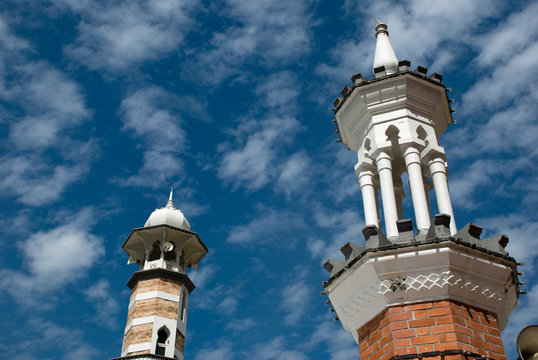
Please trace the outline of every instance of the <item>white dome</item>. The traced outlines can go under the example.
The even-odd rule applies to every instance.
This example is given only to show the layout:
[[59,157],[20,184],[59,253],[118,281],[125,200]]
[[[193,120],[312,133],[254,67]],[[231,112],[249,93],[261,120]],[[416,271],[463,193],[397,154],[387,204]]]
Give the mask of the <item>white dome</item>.
[[162,208],[154,210],[143,227],[147,227],[161,225],[167,225],[175,227],[186,230],[190,230],[190,225],[181,210],[177,209],[173,206],[172,197],[172,190],[170,193],[170,197],[166,206]]

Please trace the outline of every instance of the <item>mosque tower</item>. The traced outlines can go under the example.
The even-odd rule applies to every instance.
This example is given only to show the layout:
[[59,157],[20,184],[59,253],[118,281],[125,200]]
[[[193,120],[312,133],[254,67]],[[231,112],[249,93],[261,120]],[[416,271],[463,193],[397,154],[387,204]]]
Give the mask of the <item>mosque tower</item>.
[[[431,359],[506,359],[500,334],[517,302],[520,292],[516,261],[504,250],[509,239],[503,234],[480,240],[481,228],[471,222],[458,231],[455,223],[447,180],[448,170],[444,150],[437,141],[452,121],[450,101],[440,73],[427,74],[427,69],[419,65],[413,72],[408,61],[398,61],[390,43],[386,24],[379,21],[375,29],[377,40],[372,79],[366,79],[359,73],[352,77],[353,86],[345,86],[334,103],[335,120],[341,140],[350,149],[359,153],[355,171],[361,187],[366,225],[363,229],[365,248],[349,241],[340,248],[345,260],[327,260],[323,265],[330,274],[323,291],[342,325],[352,335],[359,346],[361,360]],[[401,178],[407,172],[415,221],[404,217],[402,203],[404,193]],[[428,195],[433,187],[439,215],[431,216],[431,202]],[[379,193],[381,197],[385,234],[381,230]]]
[[127,283],[131,291],[126,327],[124,333],[121,357],[111,360],[130,359],[176,359],[183,360],[189,294],[195,287],[185,272],[190,267],[198,269],[199,262],[209,251],[198,235],[190,230],[190,226],[182,212],[174,207],[171,190],[168,202],[165,207],[154,210],[143,227],[132,230],[122,247],[129,257],[128,264],[136,263],[141,269],[135,272]]

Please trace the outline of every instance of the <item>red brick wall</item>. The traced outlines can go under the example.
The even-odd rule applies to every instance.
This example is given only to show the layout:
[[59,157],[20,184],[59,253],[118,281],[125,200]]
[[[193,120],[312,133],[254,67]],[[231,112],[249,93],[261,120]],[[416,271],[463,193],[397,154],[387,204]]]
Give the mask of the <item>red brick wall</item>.
[[[358,330],[360,356],[361,360],[387,360],[396,355],[412,354],[448,350],[466,350],[498,360],[506,360],[505,354],[496,317],[490,313],[465,304],[453,301],[433,301],[400,306],[394,306],[385,310]],[[461,355],[443,356],[445,360],[467,359]],[[441,359],[441,357],[430,357],[426,360]]]

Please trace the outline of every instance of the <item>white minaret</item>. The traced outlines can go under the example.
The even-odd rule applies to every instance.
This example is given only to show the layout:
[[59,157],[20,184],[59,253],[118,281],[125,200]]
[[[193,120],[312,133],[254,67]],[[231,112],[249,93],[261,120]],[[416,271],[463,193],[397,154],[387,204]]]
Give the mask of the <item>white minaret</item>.
[[154,210],[143,227],[132,230],[122,247],[129,256],[128,264],[135,263],[140,266],[140,270],[134,273],[127,284],[132,290],[123,342],[121,357],[113,360],[136,358],[137,359],[161,359],[166,358],[183,360],[189,294],[195,286],[186,274],[186,269],[190,267],[197,269],[200,261],[209,251],[196,233],[190,231],[190,226],[182,212],[174,207],[171,190],[169,199],[165,207]]
[[[359,154],[355,170],[361,186],[366,225],[363,229],[365,247],[348,241],[341,248],[345,260],[327,260],[323,265],[331,276],[324,283],[324,294],[341,324],[353,337],[359,346],[361,360],[446,358],[461,359],[473,358],[507,360],[500,335],[521,294],[516,261],[506,251],[508,236],[498,235],[480,240],[481,228],[471,222],[457,232],[447,182],[447,168],[444,149],[438,144],[438,139],[452,121],[451,110],[441,75],[435,73],[427,77],[427,69],[419,66],[412,72],[409,61],[398,61],[388,38],[387,25],[378,21],[376,28],[377,41],[374,64],[374,78],[369,80],[356,73],[352,78],[354,87],[346,86],[341,92],[343,96],[334,101],[336,121],[342,142]],[[402,199],[404,195],[401,177],[407,171],[417,233],[410,219],[403,219]],[[431,218],[428,192],[433,186],[439,213]],[[381,196],[386,236],[380,230],[379,192]]]
[[[342,141],[351,149],[358,152],[358,161],[355,168],[361,187],[366,225],[379,226],[378,195],[379,189],[381,193],[386,235],[391,239],[398,237],[397,222],[403,218],[402,205],[403,192],[401,176],[404,171],[408,173],[417,229],[423,234],[430,228],[431,218],[427,193],[433,183],[440,213],[451,215],[450,229],[453,235],[457,232],[446,178],[448,173],[444,150],[438,143],[438,139],[452,121],[451,112],[445,88],[440,83],[441,77],[438,73],[426,78],[426,69],[420,67],[414,72],[409,72],[409,62],[404,61],[399,64],[388,38],[387,24],[379,23],[376,27],[376,43],[374,66],[374,81],[351,89],[347,86],[342,92],[346,97],[335,100],[336,110],[336,120]],[[353,79],[358,85],[365,81],[359,73]]]

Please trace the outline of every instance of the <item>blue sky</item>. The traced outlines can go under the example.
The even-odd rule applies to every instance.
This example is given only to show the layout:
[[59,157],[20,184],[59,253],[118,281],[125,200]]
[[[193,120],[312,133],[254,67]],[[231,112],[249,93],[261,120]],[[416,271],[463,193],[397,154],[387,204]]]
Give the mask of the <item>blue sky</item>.
[[[357,71],[371,78],[374,49],[374,15],[389,24],[390,39],[398,57],[442,74],[454,100],[455,121],[439,141],[445,147],[450,171],[449,184],[458,228],[471,221],[484,227],[483,238],[496,232],[510,235],[509,253],[525,264],[527,290],[503,335],[510,358],[514,358],[514,340],[521,327],[538,321],[537,257],[538,253],[537,187],[538,95],[538,1],[423,1],[393,2],[387,1],[225,0],[101,1],[79,0],[10,0],[0,3],[0,187],[1,311],[0,352],[8,359],[93,359],[119,356],[129,296],[125,283],[137,266],[128,266],[121,245],[132,228],[143,226],[151,211],[166,204],[170,185],[175,187],[175,202],[210,249],[198,272],[189,273],[198,288],[191,294],[185,356],[192,360],[241,359],[358,359],[358,348],[323,305],[321,281],[329,278],[321,264],[326,257],[341,257],[337,249],[347,241],[362,242],[363,212],[360,191],[353,169],[357,155],[336,142],[330,104]],[[412,217],[409,195],[405,201],[405,217]]]

